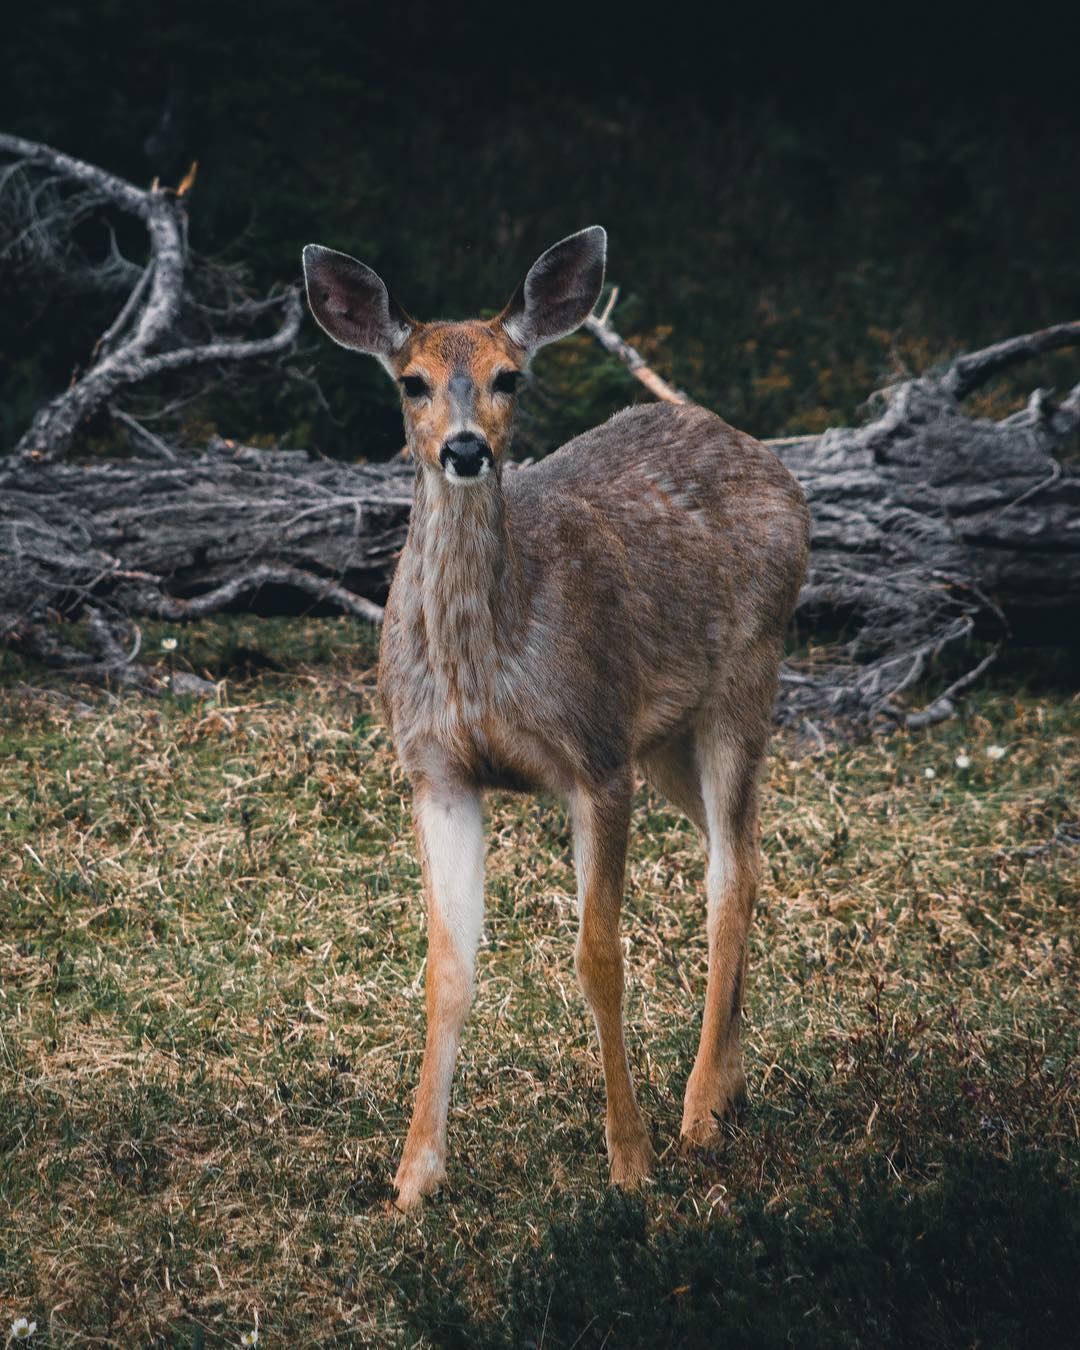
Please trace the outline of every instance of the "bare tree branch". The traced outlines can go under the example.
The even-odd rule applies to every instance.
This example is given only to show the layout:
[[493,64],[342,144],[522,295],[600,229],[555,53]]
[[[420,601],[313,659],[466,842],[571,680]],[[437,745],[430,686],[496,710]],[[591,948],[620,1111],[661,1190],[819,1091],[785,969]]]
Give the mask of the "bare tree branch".
[[955,360],[941,381],[943,388],[959,401],[988,380],[1011,366],[1057,349],[1080,344],[1080,321],[1057,325],[997,343],[979,351],[962,355]]
[[0,152],[14,156],[19,164],[43,169],[94,194],[94,202],[104,201],[141,218],[149,234],[150,259],[116,318],[97,345],[90,370],[38,412],[17,446],[17,454],[32,462],[51,461],[68,455],[80,423],[111,400],[118,391],[161,373],[204,364],[274,356],[291,349],[299,329],[301,309],[298,289],[291,287],[275,300],[284,313],[278,332],[267,337],[241,340],[215,340],[161,350],[161,344],[174,333],[186,293],[189,259],[187,240],[186,194],[194,179],[194,168],[176,192],[154,184],[146,191],[51,147],[12,136],[0,135]]
[[955,714],[955,698],[959,693],[973,685],[1000,656],[1004,644],[999,642],[994,645],[989,653],[970,670],[956,680],[942,693],[938,695],[924,709],[914,712],[897,711],[898,718],[907,729],[914,730],[946,720]]
[[213,342],[194,347],[185,347],[142,359],[139,364],[137,378],[141,380],[167,370],[176,370],[210,362],[241,360],[275,354],[291,348],[298,334],[303,311],[299,289],[291,286],[284,294],[284,319],[277,332],[267,338],[250,340]]
[[94,190],[120,207],[141,216],[147,214],[149,194],[93,165],[87,163],[44,144],[0,132],[0,151],[28,164],[49,169],[62,177]]
[[144,268],[120,311],[113,322],[96,344],[91,362],[95,363],[109,353],[113,344],[136,312],[143,299],[147,287],[152,280],[154,263],[152,259]]
[[110,411],[111,415],[134,432],[153,454],[167,462],[175,463],[177,458],[175,452],[159,437],[150,431],[132,416],[121,409],[113,407]]
[[182,600],[164,596],[146,610],[159,617],[180,620],[198,618],[220,610],[239,597],[257,591],[261,586],[272,584],[294,587],[349,614],[375,624],[381,624],[383,616],[382,607],[328,579],[296,567],[261,564],[230,577],[214,588],[188,600]]

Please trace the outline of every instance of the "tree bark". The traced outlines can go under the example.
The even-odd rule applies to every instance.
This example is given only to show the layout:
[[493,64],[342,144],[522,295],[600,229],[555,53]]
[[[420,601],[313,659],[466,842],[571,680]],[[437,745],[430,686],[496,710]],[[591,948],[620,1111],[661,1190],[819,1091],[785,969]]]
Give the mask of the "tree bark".
[[15,631],[20,616],[50,610],[73,614],[94,599],[127,616],[194,617],[243,602],[258,612],[295,612],[319,602],[379,622],[382,608],[371,598],[384,596],[408,521],[413,471],[407,464],[351,465],[309,457],[305,451],[260,450],[216,440],[199,456],[176,451],[173,463],[140,459],[85,464],[8,462],[0,471],[0,623]]
[[[1056,457],[1080,432],[1080,384],[1057,405],[1044,390],[1035,392],[1024,409],[1000,421],[967,417],[952,392],[956,365],[941,375],[908,380],[884,392],[882,412],[860,428],[832,428],[819,437],[776,442],[773,449],[804,486],[812,513],[812,563],[796,610],[800,632],[807,637],[843,619],[847,632],[824,656],[785,672],[782,708],[787,719],[832,718],[871,726],[894,719],[913,727],[951,715],[954,695],[974,682],[1008,640],[1075,642],[1080,626],[1080,473]],[[936,657],[975,633],[994,641],[994,651],[920,709],[909,707],[912,687],[933,682]]]

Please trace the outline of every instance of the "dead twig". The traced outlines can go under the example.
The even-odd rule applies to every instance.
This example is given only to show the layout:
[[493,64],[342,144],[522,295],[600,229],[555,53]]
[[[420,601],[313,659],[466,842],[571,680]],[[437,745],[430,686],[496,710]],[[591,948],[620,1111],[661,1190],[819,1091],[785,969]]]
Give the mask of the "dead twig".
[[689,403],[687,396],[659,376],[648,364],[638,351],[609,326],[609,319],[618,297],[618,287],[613,287],[603,310],[599,315],[591,315],[584,321],[583,328],[595,338],[603,348],[623,362],[634,376],[659,400],[677,404]]

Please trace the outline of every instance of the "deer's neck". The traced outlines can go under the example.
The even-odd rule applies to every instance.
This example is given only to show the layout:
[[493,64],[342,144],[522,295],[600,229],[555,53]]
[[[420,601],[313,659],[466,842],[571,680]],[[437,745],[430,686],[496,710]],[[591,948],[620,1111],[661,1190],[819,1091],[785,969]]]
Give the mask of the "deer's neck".
[[448,697],[469,705],[493,691],[498,679],[500,657],[521,622],[522,585],[519,561],[508,531],[502,487],[498,477],[472,487],[453,486],[421,467],[417,476],[408,548],[416,585],[410,589],[414,608],[413,621],[422,630],[429,665]]

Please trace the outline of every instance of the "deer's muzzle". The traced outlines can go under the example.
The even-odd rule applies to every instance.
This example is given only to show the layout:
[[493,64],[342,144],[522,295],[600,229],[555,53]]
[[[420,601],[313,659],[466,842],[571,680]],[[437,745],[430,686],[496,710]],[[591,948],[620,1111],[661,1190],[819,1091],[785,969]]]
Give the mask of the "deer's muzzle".
[[486,476],[493,463],[493,454],[487,443],[474,433],[463,433],[448,440],[441,449],[439,459],[446,475],[451,481],[477,479]]

